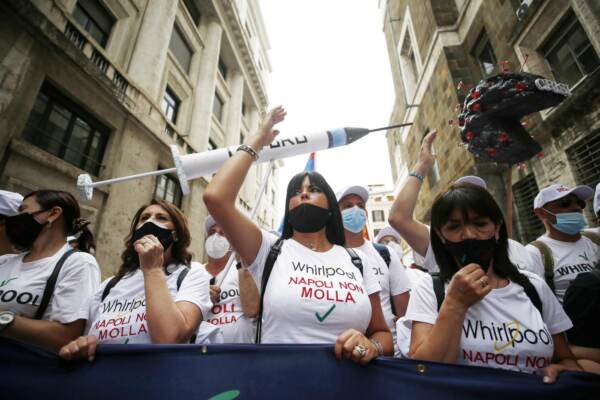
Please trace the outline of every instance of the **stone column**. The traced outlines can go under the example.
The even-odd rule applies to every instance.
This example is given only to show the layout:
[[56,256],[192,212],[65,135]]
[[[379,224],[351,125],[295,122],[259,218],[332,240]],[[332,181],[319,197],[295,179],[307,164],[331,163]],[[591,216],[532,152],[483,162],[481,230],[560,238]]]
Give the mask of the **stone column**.
[[166,61],[168,48],[175,20],[178,1],[173,1],[148,0],[139,31],[128,70],[129,77],[143,90],[150,95],[153,100],[159,100],[159,92]]
[[214,101],[218,62],[219,58],[222,34],[222,28],[216,21],[212,20],[208,24],[205,45],[200,58],[200,64],[197,82],[194,92],[194,99],[192,107],[192,117],[190,129],[190,139],[192,144],[198,151],[202,151],[206,149],[210,132],[213,105]]
[[227,119],[225,125],[225,138],[226,146],[231,146],[236,144],[239,140],[239,136],[241,129],[242,107],[243,100],[244,80],[241,71],[237,70],[232,71],[232,76],[229,83],[231,96],[227,106]]
[[249,130],[248,134],[251,135],[255,134],[257,131],[258,127],[261,122],[261,117],[259,112],[257,108],[256,107],[252,107],[247,111],[248,113],[248,130]]

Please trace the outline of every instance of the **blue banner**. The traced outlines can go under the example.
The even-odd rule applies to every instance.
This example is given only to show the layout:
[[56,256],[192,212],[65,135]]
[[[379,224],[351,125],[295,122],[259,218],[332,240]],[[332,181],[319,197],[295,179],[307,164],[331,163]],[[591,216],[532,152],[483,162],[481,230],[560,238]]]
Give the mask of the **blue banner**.
[[218,345],[212,346],[190,345],[99,345],[95,361],[66,362],[45,351],[5,339],[0,339],[0,399],[152,399],[187,400],[210,399],[217,400],[236,399],[426,399],[483,399],[487,400],[554,399],[567,400],[600,398],[600,376],[583,373],[566,372],[560,375],[558,382],[552,385],[543,384],[539,376],[499,370],[386,358],[379,359],[364,368],[347,360],[335,361],[332,346],[310,345]]

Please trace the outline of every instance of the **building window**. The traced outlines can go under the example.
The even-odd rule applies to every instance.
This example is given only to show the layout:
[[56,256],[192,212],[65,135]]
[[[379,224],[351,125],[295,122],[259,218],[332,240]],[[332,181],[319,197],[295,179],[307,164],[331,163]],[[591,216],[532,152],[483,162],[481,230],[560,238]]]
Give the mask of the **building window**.
[[416,55],[412,45],[411,36],[409,31],[407,29],[399,51],[399,59],[407,100],[412,100],[415,92],[419,74]]
[[69,100],[48,84],[44,84],[37,98],[28,120],[24,133],[24,138],[34,145],[56,156],[73,165],[94,175],[99,174],[109,134],[109,129],[83,110],[77,105]]
[[497,59],[488,37],[485,30],[483,30],[480,35],[476,43],[473,48],[471,53],[477,60],[480,67],[482,73],[484,77],[488,77],[492,75],[496,71]]
[[244,135],[241,131],[239,137],[239,143],[242,144],[244,143]]
[[[577,184],[583,184],[595,188],[600,181],[600,130],[589,134],[566,150],[567,157],[575,173]],[[594,217],[591,205],[592,200],[590,200],[590,206],[586,207],[586,213],[588,217],[588,221],[597,221]]]
[[581,25],[573,12],[569,12],[569,14],[553,33],[542,48],[541,51],[548,62],[554,75],[557,80],[568,84],[572,86],[585,76],[593,71],[600,66],[600,60]]
[[207,149],[210,150],[214,150],[218,148],[218,147],[215,142],[211,139],[209,139]]
[[115,20],[111,14],[104,8],[98,0],[79,0],[76,4],[73,13],[74,18],[84,30],[88,32],[102,47],[106,46],[110,33],[115,22]]
[[275,190],[273,189],[271,189],[271,203],[274,207],[275,205],[275,195],[276,197]]
[[227,76],[228,69],[226,65],[221,58],[219,58],[218,63],[218,69],[223,79],[226,80]]
[[178,25],[174,25],[174,26],[170,40],[169,47],[170,50],[173,54],[182,68],[187,72],[189,72],[189,68],[191,63],[191,59],[193,54],[192,50],[186,41],[183,34],[177,26]]
[[385,218],[383,210],[373,210],[372,212],[372,216],[373,222],[383,222]]
[[215,92],[215,97],[213,107],[213,114],[216,118],[216,119],[220,121],[222,120],[224,103],[220,96],[216,93]]
[[185,7],[189,13],[196,27],[198,26],[200,22],[201,14],[198,8],[195,3],[195,0],[183,0]]
[[175,124],[177,119],[178,113],[180,106],[180,101],[171,89],[167,86],[165,93],[162,100],[161,105],[162,110],[169,121]]
[[175,177],[168,175],[159,175],[156,180],[153,198],[157,200],[164,200],[169,202],[175,205],[180,208],[182,199],[182,193],[180,185],[178,181]]
[[545,231],[542,223],[533,212],[533,201],[539,190],[537,183],[533,174],[530,174],[513,185],[514,204],[518,215],[518,225],[522,243],[528,243],[534,240]]

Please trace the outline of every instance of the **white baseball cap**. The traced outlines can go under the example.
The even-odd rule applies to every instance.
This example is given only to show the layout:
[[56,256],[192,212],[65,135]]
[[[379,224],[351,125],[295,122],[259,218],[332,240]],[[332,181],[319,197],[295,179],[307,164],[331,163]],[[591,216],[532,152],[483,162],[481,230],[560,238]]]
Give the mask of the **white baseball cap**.
[[367,188],[363,186],[357,185],[349,186],[343,188],[336,193],[336,197],[338,202],[343,198],[351,194],[357,195],[366,203],[369,197],[369,192]]
[[487,185],[485,181],[481,178],[477,176],[469,175],[456,179],[455,184],[467,183],[471,184],[487,189]]
[[598,185],[596,187],[593,204],[593,209],[595,214],[598,215],[600,211],[600,183],[598,183]]
[[379,231],[375,238],[375,243],[379,243],[382,238],[386,236],[392,236],[396,238],[399,242],[401,239],[401,237],[399,233],[393,228],[389,226],[386,226]]
[[217,224],[213,217],[210,215],[208,215],[205,220],[204,223],[205,234],[207,234],[211,227]]
[[23,196],[18,193],[12,192],[10,191],[0,190],[0,215],[7,216],[13,216],[19,213],[18,209],[23,200]]
[[562,198],[572,194],[581,200],[586,201],[594,195],[594,190],[590,187],[586,185],[582,185],[572,188],[559,184],[553,184],[541,190],[534,199],[534,209],[542,208],[548,203]]

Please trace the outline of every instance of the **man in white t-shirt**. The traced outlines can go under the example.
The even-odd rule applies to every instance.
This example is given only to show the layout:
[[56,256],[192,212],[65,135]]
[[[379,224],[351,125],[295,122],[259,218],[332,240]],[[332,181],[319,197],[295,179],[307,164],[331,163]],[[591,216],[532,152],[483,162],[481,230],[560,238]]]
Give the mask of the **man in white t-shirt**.
[[375,247],[371,241],[365,240],[363,233],[367,217],[365,206],[368,200],[368,190],[364,187],[356,185],[347,187],[337,192],[336,196],[343,220],[346,246],[350,248],[358,249],[370,259],[368,263],[382,288],[380,295],[380,300],[384,316],[387,324],[395,338],[395,319],[404,315],[409,300],[410,282],[405,269],[395,251],[391,251],[388,247],[382,246],[383,255]]
[[595,239],[584,236],[581,232],[586,224],[583,214],[585,202],[593,196],[594,190],[588,186],[579,186],[571,188],[558,184],[554,184],[541,190],[534,200],[534,212],[543,223],[546,229],[546,233],[533,242],[526,246],[531,255],[534,267],[533,272],[544,278],[555,293],[561,304],[566,290],[570,283],[579,273],[589,271],[598,266],[600,260],[599,237]]
[[17,193],[8,191],[0,190],[0,256],[7,254],[13,254],[17,253],[8,238],[5,231],[5,223],[4,221],[5,217],[13,216],[19,213],[19,206],[23,200],[23,196]]
[[211,282],[211,294],[213,305],[209,312],[204,316],[204,321],[221,328],[224,343],[253,343],[255,339],[256,319],[259,306],[259,295],[256,283],[247,268],[240,263],[236,263],[227,270],[225,268],[232,253],[230,245],[221,228],[212,217],[208,216],[204,224],[206,236],[205,247],[208,259],[205,266],[206,270],[213,278],[215,282]]

